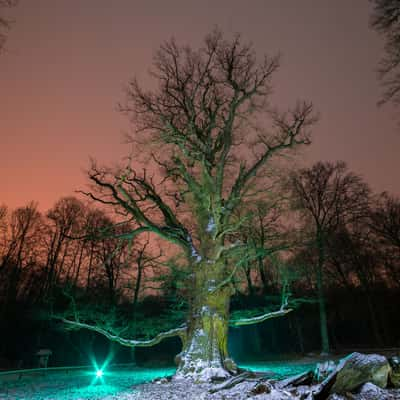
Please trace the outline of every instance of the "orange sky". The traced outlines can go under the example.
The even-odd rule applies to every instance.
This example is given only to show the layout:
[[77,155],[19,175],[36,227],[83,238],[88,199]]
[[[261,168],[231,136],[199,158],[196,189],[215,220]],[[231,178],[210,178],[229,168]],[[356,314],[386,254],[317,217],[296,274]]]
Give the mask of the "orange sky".
[[376,108],[381,92],[375,71],[382,53],[383,41],[368,27],[370,7],[368,0],[253,0],[248,2],[235,0],[202,1],[182,0],[114,0],[21,0],[21,4],[13,13],[16,23],[10,33],[6,52],[0,56],[0,202],[15,207],[37,199],[42,210],[48,209],[61,196],[70,194],[85,185],[84,171],[90,155],[101,162],[118,161],[129,149],[122,144],[124,130],[129,129],[126,119],[115,111],[117,102],[123,100],[123,86],[134,74],[146,85],[150,82],[146,75],[152,55],[162,41],[173,36],[196,47],[204,36],[216,25],[225,33],[241,32],[245,39],[252,41],[260,55],[265,52],[283,54],[282,67],[276,76],[274,100],[279,105],[291,105],[299,98],[311,99],[321,114],[321,120],[315,128],[313,143],[302,158],[305,165],[317,160],[346,160],[353,171],[362,175],[376,191],[386,190],[400,195],[400,128],[396,125],[395,112],[390,107]]

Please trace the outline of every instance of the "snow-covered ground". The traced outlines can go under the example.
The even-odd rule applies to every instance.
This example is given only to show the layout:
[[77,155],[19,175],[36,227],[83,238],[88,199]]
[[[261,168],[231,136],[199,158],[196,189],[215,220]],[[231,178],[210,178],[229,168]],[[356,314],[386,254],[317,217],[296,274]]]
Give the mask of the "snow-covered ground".
[[0,377],[0,400],[6,399],[31,400],[51,400],[55,399],[64,400],[99,399],[118,398],[109,396],[113,396],[123,392],[132,391],[132,387],[141,383],[148,382],[158,377],[167,376],[173,374],[175,370],[174,368],[135,369],[124,369],[104,371],[103,378],[96,378],[95,374],[96,370],[72,371],[65,372],[61,371],[55,372],[49,371],[45,373],[23,374],[19,380],[15,375],[8,377],[6,376]]
[[[0,376],[0,400],[51,400],[124,400],[141,398],[135,387],[143,383],[149,382],[156,378],[173,375],[175,368],[128,368],[105,371],[101,379],[95,377],[95,370],[71,371],[67,373],[63,371],[29,374],[22,374],[19,380],[17,376]],[[259,362],[254,364],[242,364],[241,367],[258,371],[270,371],[277,377],[281,377],[296,374],[312,368],[313,364],[307,363]]]

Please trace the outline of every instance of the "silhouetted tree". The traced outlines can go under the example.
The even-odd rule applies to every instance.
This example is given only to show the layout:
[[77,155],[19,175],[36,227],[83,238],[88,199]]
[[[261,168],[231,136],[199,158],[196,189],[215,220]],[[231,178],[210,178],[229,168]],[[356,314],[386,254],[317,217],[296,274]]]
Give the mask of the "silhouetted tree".
[[327,238],[340,226],[366,215],[369,202],[369,188],[360,177],[348,171],[345,162],[338,162],[334,164],[327,162],[318,162],[310,168],[304,169],[292,175],[291,182],[295,209],[299,211],[308,229],[311,233],[312,242],[315,246],[317,252],[316,259],[316,280],[320,319],[321,344],[322,352],[326,353],[330,351],[323,279],[323,274],[326,258]]
[[86,293],[88,293],[92,286],[93,275],[97,264],[96,255],[96,242],[93,238],[93,233],[101,230],[104,226],[104,220],[106,217],[104,211],[97,209],[89,208],[84,216],[85,220],[83,224],[84,226],[81,232],[83,238],[82,241],[86,243],[86,267],[85,271],[80,271],[85,274],[85,285],[82,281],[82,286],[85,287]]
[[374,6],[374,12],[371,19],[371,26],[375,29],[385,38],[385,47],[386,55],[381,61],[379,69],[379,74],[383,84],[385,91],[381,102],[384,103],[388,101],[392,101],[397,105],[400,100],[400,4],[398,0],[371,0]]
[[376,200],[375,204],[373,204],[370,215],[370,222],[369,226],[376,236],[376,241],[379,245],[381,249],[385,253],[383,259],[390,281],[400,287],[400,199],[383,192]]
[[[165,283],[165,280],[171,277],[166,276],[162,276],[160,269],[164,264],[160,262],[162,255],[161,251],[158,253],[154,251],[150,252],[151,240],[147,237],[142,243],[138,243],[130,253],[130,263],[135,265],[136,272],[134,277],[129,276],[129,279],[132,283],[128,286],[133,289],[132,314],[136,319],[136,313],[140,297],[144,294],[145,290],[162,290],[164,288],[155,286],[150,287],[146,286],[148,278],[151,282],[155,282],[159,278],[161,283]],[[166,273],[167,275],[171,274],[169,268]],[[154,276],[147,277],[145,276],[149,273]],[[154,279],[156,275],[157,279]]]
[[[132,254],[128,250],[128,243],[129,242],[112,238],[101,238],[95,241],[95,246],[94,253],[96,265],[95,267],[97,279],[101,281],[97,284],[104,282],[106,285],[106,291],[109,305],[114,306],[117,304],[120,290],[120,282],[123,277],[123,273],[125,269],[132,266],[133,260]],[[107,229],[113,225],[113,221],[104,215],[101,225],[102,229]]]
[[329,268],[333,260],[336,274],[338,273],[344,285],[349,289],[360,287],[364,295],[366,306],[370,319],[372,332],[376,344],[383,346],[384,342],[379,321],[379,311],[377,310],[374,292],[384,280],[382,272],[383,267],[382,262],[382,253],[377,245],[372,234],[365,221],[361,223],[352,224],[349,228],[342,227],[329,237]]
[[3,310],[12,308],[17,299],[19,290],[22,286],[22,278],[27,274],[29,269],[34,267],[39,260],[40,256],[40,239],[43,232],[43,222],[41,214],[37,210],[37,203],[31,202],[26,206],[15,209],[10,215],[10,219],[8,225],[2,251],[1,250],[0,271],[2,284]]
[[[6,205],[0,205],[0,258],[1,260],[4,256],[3,252],[5,251],[7,238],[7,225],[8,227],[7,219],[8,209]],[[1,267],[0,270],[1,272]]]
[[[278,67],[278,58],[265,57],[259,64],[251,46],[242,44],[239,36],[230,41],[224,40],[218,31],[207,36],[202,47],[198,50],[178,46],[173,40],[163,44],[156,55],[152,75],[158,84],[153,91],[144,91],[134,79],[127,88],[127,104],[122,108],[132,119],[136,128],[135,145],[150,154],[163,172],[164,177],[161,181],[145,170],[141,172],[132,162],[116,170],[92,166],[89,176],[98,189],[86,194],[104,205],[109,205],[125,216],[134,220],[135,227],[129,232],[113,236],[133,240],[137,235],[148,232],[171,243],[185,254],[189,289],[189,310],[185,324],[146,341],[125,339],[102,328],[74,320],[63,320],[68,325],[94,330],[126,346],[148,346],[174,335],[182,338],[183,348],[179,357],[177,374],[202,379],[227,376],[236,372],[236,366],[228,356],[227,339],[229,324],[236,326],[255,323],[288,313],[286,299],[279,310],[256,317],[230,321],[229,304],[233,291],[232,281],[236,275],[238,263],[247,255],[247,245],[234,239],[244,221],[235,219],[235,212],[246,204],[250,196],[262,198],[266,193],[261,190],[265,180],[265,171],[275,157],[298,146],[309,143],[309,129],[315,120],[311,104],[300,103],[293,109],[283,113],[272,111],[267,102],[271,89],[271,77]],[[268,126],[262,116],[270,117]]]
[[[283,224],[283,220],[287,215],[287,202],[281,194],[272,196],[261,201],[252,201],[241,211],[237,215],[238,220],[244,217],[244,221],[240,230],[237,235],[237,239],[247,244],[248,250],[248,258],[244,259],[241,265],[244,273],[250,295],[255,294],[256,286],[261,287],[261,293],[266,294],[270,290],[273,283],[273,270],[272,266],[274,258],[278,253],[289,249],[293,244],[293,240],[288,233],[288,227]],[[284,191],[276,186],[274,190]]]
[[[70,240],[69,237],[80,232],[82,219],[85,211],[83,203],[73,197],[64,197],[56,202],[53,208],[47,212],[48,230],[46,237],[46,251],[47,257],[44,268],[46,276],[43,288],[43,296],[50,296],[53,288],[58,279],[63,275],[63,271],[67,258],[71,256],[72,247],[80,244],[75,241]],[[72,259],[68,267],[66,265],[66,274],[69,275],[69,270],[73,267]]]
[[384,244],[396,247],[396,248],[400,256],[400,199],[397,198],[386,193],[382,193],[377,200],[373,207],[370,215],[371,221],[370,227],[379,235]]
[[[9,19],[0,14],[0,53],[2,52],[6,39],[6,35],[8,30],[9,30],[11,23]],[[0,0],[0,12],[4,11],[5,9],[13,7],[17,5],[18,1],[19,0]]]

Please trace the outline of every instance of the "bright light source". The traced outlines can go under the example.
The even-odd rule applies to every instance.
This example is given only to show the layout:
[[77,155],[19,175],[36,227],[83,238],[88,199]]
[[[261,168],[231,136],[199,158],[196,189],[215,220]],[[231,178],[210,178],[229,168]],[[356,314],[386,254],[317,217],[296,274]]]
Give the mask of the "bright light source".
[[103,376],[103,372],[100,368],[98,371],[97,369],[96,376],[97,378],[101,378]]

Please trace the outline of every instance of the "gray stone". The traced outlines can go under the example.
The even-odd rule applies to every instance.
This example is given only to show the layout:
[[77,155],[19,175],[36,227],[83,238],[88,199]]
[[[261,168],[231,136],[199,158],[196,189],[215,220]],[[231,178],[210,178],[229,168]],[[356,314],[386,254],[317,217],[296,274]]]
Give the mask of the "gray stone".
[[375,354],[368,355],[359,353],[352,353],[344,360],[343,367],[338,371],[335,383],[331,389],[331,393],[344,394],[344,393],[354,391],[365,383],[370,382],[379,387],[384,388],[387,386],[388,378],[390,367],[388,360],[383,356]]
[[391,370],[389,374],[389,380],[392,386],[396,388],[400,388],[400,357],[398,356],[394,356],[389,358],[389,363],[391,367]]

